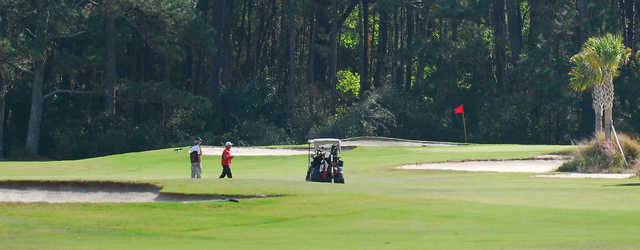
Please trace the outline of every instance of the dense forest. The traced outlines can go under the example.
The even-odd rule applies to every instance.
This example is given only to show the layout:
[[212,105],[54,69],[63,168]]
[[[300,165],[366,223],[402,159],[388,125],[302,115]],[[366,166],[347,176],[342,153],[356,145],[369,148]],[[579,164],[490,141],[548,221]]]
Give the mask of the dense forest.
[[[570,59],[589,37],[611,33],[621,35],[626,46],[636,51],[640,32],[640,0],[539,0],[110,0],[0,0],[0,155],[10,158],[35,157],[68,159],[189,144],[195,135],[206,138],[205,144],[217,145],[229,139],[241,145],[255,145],[300,143],[306,138],[321,136],[344,137],[372,135],[431,140],[463,141],[462,120],[452,112],[454,107],[464,104],[470,142],[482,143],[564,144],[593,135],[594,115],[590,92],[574,92],[569,86]],[[615,108],[613,119],[617,129],[633,135],[640,132],[640,73],[637,61],[633,60],[622,68],[615,82]]]

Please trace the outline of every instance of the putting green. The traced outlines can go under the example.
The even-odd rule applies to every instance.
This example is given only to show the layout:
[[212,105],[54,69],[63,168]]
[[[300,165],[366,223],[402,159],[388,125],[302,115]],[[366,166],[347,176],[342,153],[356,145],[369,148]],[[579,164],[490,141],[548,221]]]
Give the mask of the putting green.
[[441,171],[410,171],[394,169],[398,164],[452,160],[524,158],[571,149],[565,146],[471,145],[455,147],[361,147],[343,154],[347,185],[303,182],[307,161],[305,156],[271,157],[237,157],[232,166],[235,179],[219,180],[215,178],[220,172],[219,157],[206,157],[204,163],[204,180],[188,180],[187,154],[169,149],[104,157],[77,161],[45,162],[0,162],[1,179],[60,180],[103,180],[148,182],[164,186],[163,192],[251,195],[260,194],[281,194],[286,196],[274,198],[242,200],[238,203],[162,203],[94,204],[0,203],[0,247],[7,249],[101,249],[125,248],[238,249],[480,249],[522,248],[587,249],[636,249],[640,247],[639,225],[640,193],[638,180],[558,179],[531,178],[531,174],[515,173],[480,173]]

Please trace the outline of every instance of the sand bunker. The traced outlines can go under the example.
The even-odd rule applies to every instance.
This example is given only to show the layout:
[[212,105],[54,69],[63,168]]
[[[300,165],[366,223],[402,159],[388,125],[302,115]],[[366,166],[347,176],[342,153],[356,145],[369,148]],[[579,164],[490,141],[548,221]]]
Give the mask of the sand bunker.
[[626,179],[634,176],[634,174],[626,174],[606,173],[557,173],[553,174],[543,174],[535,175],[535,177],[546,178],[591,178],[612,179]]
[[76,202],[91,203],[114,203],[137,202],[184,202],[207,201],[232,201],[237,202],[237,199],[246,198],[259,198],[256,196],[251,196],[234,197],[219,195],[185,194],[169,193],[159,193],[160,187],[152,184],[136,183],[95,182],[62,181],[58,182],[38,181],[5,181],[0,183],[0,202],[37,202],[60,203],[72,203]]
[[[271,148],[247,147],[233,147],[231,153],[235,156],[285,156],[300,155],[304,155],[308,153],[308,149],[293,149]],[[202,147],[203,155],[221,155],[224,149],[223,147]]]
[[566,159],[551,157],[540,157],[542,158],[523,160],[507,160],[485,161],[474,161],[454,162],[432,163],[409,164],[398,167],[399,169],[420,170],[447,170],[460,171],[483,172],[487,172],[536,173],[542,173],[554,171],[560,166],[568,160]]
[[346,139],[342,141],[342,146],[415,146],[413,147],[420,146],[458,146],[463,144],[458,143],[446,142],[425,141],[411,140],[405,140],[389,138],[379,137],[359,137],[355,138]]
[[[453,146],[462,145],[457,143],[443,142],[418,141],[412,140],[404,140],[384,138],[368,137],[363,137],[361,138],[356,138],[343,140],[341,145],[342,147],[342,152],[347,151],[359,146],[367,146],[371,147],[376,146],[437,146]],[[308,148],[302,148],[297,149],[289,148],[276,148],[254,147],[232,147],[232,155],[237,156],[283,156],[304,155],[308,153]],[[224,149],[223,147],[202,147],[203,155],[220,155]]]

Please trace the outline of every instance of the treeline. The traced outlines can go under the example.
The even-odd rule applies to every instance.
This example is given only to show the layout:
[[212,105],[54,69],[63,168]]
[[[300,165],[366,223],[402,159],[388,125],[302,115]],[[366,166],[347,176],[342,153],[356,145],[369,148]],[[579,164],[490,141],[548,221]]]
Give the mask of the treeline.
[[[0,0],[0,154],[9,157],[38,156],[60,159],[84,157],[186,144],[196,135],[205,137],[209,145],[228,140],[251,145],[297,143],[309,137],[324,136],[341,137],[375,135],[417,139],[462,141],[462,121],[453,112],[454,107],[464,104],[471,141],[485,143],[567,143],[593,134],[594,122],[590,93],[575,93],[568,86],[569,59],[590,36],[612,33],[623,34],[625,46],[637,49],[640,0],[545,0],[224,0]],[[633,134],[640,128],[638,63],[630,62],[615,81],[616,93],[614,119],[618,130]]]

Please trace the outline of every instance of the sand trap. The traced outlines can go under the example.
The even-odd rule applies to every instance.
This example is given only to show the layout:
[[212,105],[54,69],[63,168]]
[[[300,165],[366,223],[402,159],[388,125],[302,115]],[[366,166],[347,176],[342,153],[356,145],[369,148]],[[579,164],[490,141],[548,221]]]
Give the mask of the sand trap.
[[150,184],[138,183],[92,182],[62,181],[58,182],[38,181],[5,181],[0,183],[0,202],[37,202],[60,203],[102,203],[153,202],[185,202],[208,201],[232,201],[237,202],[236,198],[260,198],[257,196],[252,196],[234,197],[218,195],[188,194],[166,193],[159,193],[161,187]]
[[0,188],[0,202],[38,202],[61,203],[86,202],[86,203],[107,202],[115,202],[119,203],[124,202],[153,202],[158,195],[157,193],[149,192],[112,192],[90,191],[56,191],[37,189],[20,190],[14,189],[8,189]]
[[436,163],[408,164],[398,167],[399,169],[418,170],[445,170],[462,171],[481,172],[532,173],[544,173],[554,171],[568,159],[538,158],[540,159],[518,160],[479,161],[452,162]]
[[360,137],[356,138],[352,138],[341,141],[343,146],[415,146],[456,146],[463,145],[459,143],[445,142],[425,141],[409,140],[405,140],[388,138],[380,137]]
[[[308,153],[308,149],[288,149],[270,148],[248,147],[234,147],[230,150],[233,156],[285,156],[300,155],[304,155]],[[223,147],[202,147],[203,155],[221,155],[224,149]]]
[[535,175],[535,177],[546,178],[591,178],[612,179],[624,179],[629,178],[634,176],[634,174],[627,174],[605,173],[557,173],[555,174],[543,174]]
[[[462,145],[457,143],[405,140],[383,138],[367,137],[358,138],[343,140],[341,145],[342,147],[342,152],[347,151],[359,146],[408,146],[453,146]],[[304,155],[308,153],[308,149],[306,148],[295,149],[283,148],[246,147],[233,147],[231,151],[233,156],[283,156]],[[203,155],[221,155],[224,149],[223,147],[202,147]]]

